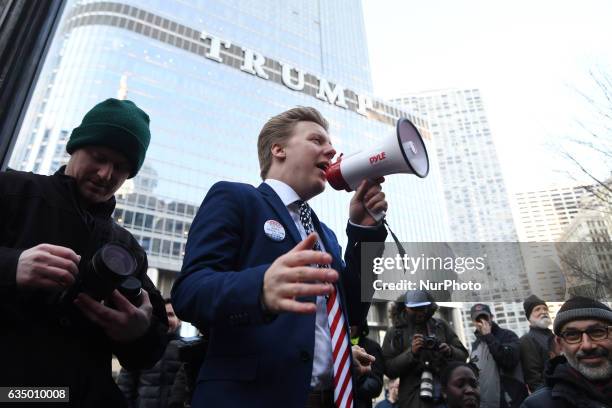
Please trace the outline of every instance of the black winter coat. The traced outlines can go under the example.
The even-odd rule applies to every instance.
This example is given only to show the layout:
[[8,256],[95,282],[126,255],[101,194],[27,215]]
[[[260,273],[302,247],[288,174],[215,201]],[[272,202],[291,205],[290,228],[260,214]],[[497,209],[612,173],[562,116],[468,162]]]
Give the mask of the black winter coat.
[[546,364],[549,360],[550,344],[554,336],[550,329],[543,329],[531,326],[529,332],[524,335],[520,338],[520,348],[522,367],[525,381],[532,393],[543,385],[543,375]]
[[177,346],[176,335],[172,335],[163,356],[151,369],[135,370],[130,371],[122,369],[118,377],[117,382],[118,386],[126,397],[130,408],[167,408],[170,394],[176,375],[181,365]]
[[[14,171],[0,172],[0,314],[3,320],[0,332],[0,386],[69,386],[70,404],[61,405],[68,407],[124,407],[126,402],[111,376],[112,353],[116,355],[123,366],[132,369],[153,366],[164,352],[167,321],[163,299],[146,274],[147,268],[146,254],[129,232],[114,223],[111,217],[115,204],[114,198],[85,210],[80,204],[75,180],[59,170],[55,175],[46,176]],[[101,245],[116,240],[131,249],[138,262],[137,274],[153,305],[153,313],[151,325],[147,333],[131,343],[119,343],[111,341],[101,328],[86,318],[69,302],[62,307],[59,302],[60,291],[38,290],[23,290],[16,287],[16,270],[19,257],[24,250],[45,243],[69,247],[81,256],[80,272]]]
[[526,399],[520,408],[612,408],[612,379],[608,379],[608,384],[603,384],[597,387],[590,382],[578,372],[569,366],[564,356],[558,356],[550,361],[544,374],[545,378],[545,386],[541,388]]

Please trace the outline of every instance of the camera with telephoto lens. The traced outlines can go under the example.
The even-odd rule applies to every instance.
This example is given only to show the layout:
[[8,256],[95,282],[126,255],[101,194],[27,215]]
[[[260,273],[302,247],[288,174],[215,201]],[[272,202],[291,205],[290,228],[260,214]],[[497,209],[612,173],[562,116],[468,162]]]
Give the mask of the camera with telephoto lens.
[[427,360],[424,364],[425,367],[421,375],[420,391],[419,394],[420,398],[424,400],[432,400],[434,392],[434,383],[433,374],[431,370],[430,364]]
[[107,300],[116,288],[135,305],[139,304],[141,289],[141,282],[133,275],[137,268],[136,258],[130,250],[121,243],[107,243],[96,251],[90,262],[79,265],[79,271],[75,283],[62,294],[62,301],[71,303],[81,292],[87,294],[97,301]]

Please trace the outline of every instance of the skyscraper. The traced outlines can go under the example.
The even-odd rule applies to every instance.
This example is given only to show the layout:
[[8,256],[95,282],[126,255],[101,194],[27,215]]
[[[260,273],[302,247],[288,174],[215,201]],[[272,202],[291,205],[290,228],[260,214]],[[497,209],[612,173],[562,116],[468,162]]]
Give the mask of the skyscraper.
[[564,230],[576,216],[579,210],[581,197],[585,196],[586,191],[583,187],[575,186],[555,187],[533,191],[520,192],[515,194],[514,199],[515,203],[514,208],[516,216],[518,234],[521,242],[525,242],[523,253],[531,288],[543,299],[550,301],[560,301],[564,299],[566,290],[566,284],[561,273],[556,249],[554,243],[561,238]]
[[581,186],[557,186],[539,190],[519,192],[514,195],[518,235],[521,241],[544,242],[555,242],[561,235],[566,226],[574,219],[579,210],[580,201],[587,191]]
[[489,281],[496,283],[489,294],[481,294],[481,300],[521,301],[529,291],[529,285],[524,269],[508,196],[481,95],[478,89],[440,90],[407,95],[394,99],[393,102],[422,116],[427,122],[436,146],[435,154],[438,160],[451,232],[451,241],[464,242],[501,243],[487,246],[490,269],[487,273]]
[[[147,251],[151,267],[158,271],[160,287],[165,294],[181,264],[188,229],[201,201],[212,184],[220,180],[259,183],[256,143],[260,127],[273,115],[297,105],[315,106],[330,122],[330,133],[337,152],[350,153],[375,144],[394,131],[395,118],[406,115],[421,129],[430,149],[434,147],[424,120],[371,97],[371,82],[360,0],[318,1],[228,1],[130,0],[111,2],[86,0],[70,2],[37,88],[10,167],[42,173],[53,173],[67,158],[64,151],[67,138],[87,110],[107,97],[130,98],[151,116],[152,140],[142,172],[118,193],[115,218],[133,232]],[[446,241],[449,235],[435,158],[429,177],[423,180],[407,175],[390,177],[384,186],[390,205],[388,220],[403,241]],[[313,201],[312,206],[335,231],[342,231],[346,222],[350,194],[329,190]]]
[[[488,269],[473,276],[474,280],[486,283],[490,290],[473,293],[473,301],[490,304],[497,321],[521,335],[528,329],[522,310],[521,302],[528,296],[531,290],[525,269],[511,210],[509,199],[480,91],[476,89],[456,89],[452,90],[437,90],[405,95],[391,101],[422,116],[427,122],[436,146],[435,154],[439,162],[441,177],[451,233],[451,241],[471,243],[483,243],[481,248],[474,244],[467,245],[467,251],[476,256],[487,253]],[[464,333],[472,333],[473,329],[469,313],[470,303],[462,307]]]

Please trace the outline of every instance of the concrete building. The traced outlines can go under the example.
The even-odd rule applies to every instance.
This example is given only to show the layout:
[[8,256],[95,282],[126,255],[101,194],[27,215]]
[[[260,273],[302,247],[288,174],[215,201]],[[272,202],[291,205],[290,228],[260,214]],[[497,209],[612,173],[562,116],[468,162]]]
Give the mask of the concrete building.
[[[429,124],[432,137],[436,144],[435,154],[440,164],[441,177],[451,233],[451,241],[482,244],[468,246],[467,252],[475,256],[487,255],[487,269],[465,278],[480,281],[487,285],[488,290],[472,292],[470,297],[461,300],[487,303],[495,306],[497,319],[509,321],[519,331],[518,310],[514,302],[521,302],[532,292],[524,266],[509,199],[482,97],[478,89],[435,90],[394,97],[393,102],[422,116]],[[469,305],[465,305],[462,309],[465,334],[473,331],[469,317]]]
[[564,230],[578,214],[581,199],[588,193],[583,186],[557,186],[551,188],[515,193],[513,208],[517,222],[517,228],[519,239],[523,243],[522,250],[529,280],[533,292],[543,299],[550,301],[562,301],[565,297],[566,283],[560,268],[560,264],[554,242],[561,238]]

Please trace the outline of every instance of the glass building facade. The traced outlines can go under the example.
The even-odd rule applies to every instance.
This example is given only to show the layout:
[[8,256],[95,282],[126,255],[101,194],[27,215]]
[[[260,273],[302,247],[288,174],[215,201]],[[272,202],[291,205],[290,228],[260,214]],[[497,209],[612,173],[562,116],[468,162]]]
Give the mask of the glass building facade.
[[[337,151],[347,153],[374,146],[394,132],[395,118],[406,115],[420,128],[430,152],[436,152],[425,120],[371,97],[372,87],[360,0],[298,1],[230,1],[128,0],[119,2],[69,1],[55,42],[49,54],[13,154],[10,167],[50,175],[68,160],[64,147],[71,131],[93,105],[109,97],[132,99],[151,116],[152,139],[142,171],[118,191],[115,218],[136,236],[148,253],[150,266],[159,272],[159,287],[166,295],[176,273],[180,270],[185,243],[191,222],[207,190],[219,180],[260,183],[256,146],[259,129],[272,116],[297,105],[314,106],[330,121],[330,135]],[[450,237],[436,156],[430,153],[431,171],[426,180],[407,175],[390,176],[384,186],[390,206],[388,221],[402,241],[446,241]],[[328,189],[311,203],[314,209],[337,234],[342,243],[351,194]]]

